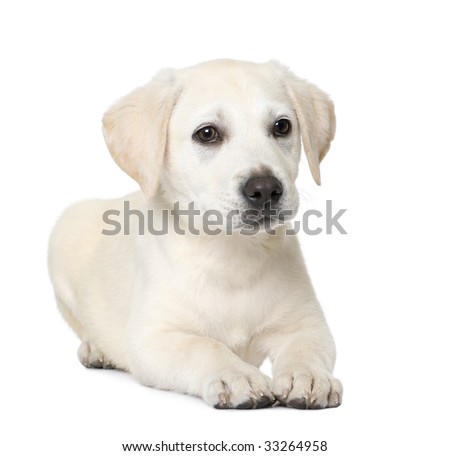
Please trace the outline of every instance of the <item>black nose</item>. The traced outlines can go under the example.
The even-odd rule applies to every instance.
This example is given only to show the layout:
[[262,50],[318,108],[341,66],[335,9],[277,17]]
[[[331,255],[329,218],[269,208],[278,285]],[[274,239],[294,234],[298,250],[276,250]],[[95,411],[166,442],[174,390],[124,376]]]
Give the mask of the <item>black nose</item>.
[[246,183],[243,190],[244,195],[254,208],[262,209],[266,203],[274,204],[278,202],[283,192],[282,184],[274,177],[270,176],[263,176],[261,177],[254,177],[249,179]]

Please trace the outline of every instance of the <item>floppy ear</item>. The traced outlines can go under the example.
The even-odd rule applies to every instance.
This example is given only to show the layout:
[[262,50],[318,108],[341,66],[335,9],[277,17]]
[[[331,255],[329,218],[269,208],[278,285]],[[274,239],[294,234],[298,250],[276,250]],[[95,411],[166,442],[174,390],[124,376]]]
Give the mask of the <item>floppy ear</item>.
[[311,173],[317,185],[321,184],[320,171],[320,163],[327,153],[335,134],[336,121],[335,119],[334,106],[328,95],[309,82],[298,78],[287,69],[287,87],[292,100],[300,126],[302,140]]
[[121,169],[138,182],[145,196],[149,198],[156,193],[159,183],[159,176],[162,168],[167,139],[167,130],[171,112],[176,99],[176,82],[174,70],[162,70],[147,85],[137,89],[117,102],[103,116],[103,133],[108,148],[112,156]]

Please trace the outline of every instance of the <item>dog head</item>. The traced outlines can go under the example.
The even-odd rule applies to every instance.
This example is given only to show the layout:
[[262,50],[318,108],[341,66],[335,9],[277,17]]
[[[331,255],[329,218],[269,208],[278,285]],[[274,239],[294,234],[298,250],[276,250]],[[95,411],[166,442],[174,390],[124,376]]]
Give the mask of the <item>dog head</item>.
[[[333,104],[326,94],[313,85],[298,78],[285,67],[274,61],[263,64],[225,60],[217,60],[181,70],[165,70],[157,74],[147,85],[136,90],[122,99],[108,110],[103,119],[104,133],[109,150],[120,167],[138,182],[148,199],[161,190],[168,201],[183,204],[193,201],[200,211],[217,210],[225,217],[232,211],[244,213],[252,210],[253,220],[259,221],[265,218],[264,212],[269,206],[279,220],[293,218],[298,208],[298,193],[295,185],[302,142],[312,175],[316,183],[320,184],[320,163],[328,151],[335,132],[335,121]],[[240,215],[232,221],[234,229],[246,222],[245,217]]]

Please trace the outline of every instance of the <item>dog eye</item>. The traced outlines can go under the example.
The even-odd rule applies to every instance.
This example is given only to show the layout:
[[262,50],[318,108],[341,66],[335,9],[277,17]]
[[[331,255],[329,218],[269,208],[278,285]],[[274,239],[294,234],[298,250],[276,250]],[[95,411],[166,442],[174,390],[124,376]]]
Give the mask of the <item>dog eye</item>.
[[201,128],[195,132],[195,137],[199,142],[204,143],[212,143],[216,142],[219,138],[219,135],[217,131],[214,127],[210,126],[206,126]]
[[290,133],[291,129],[291,124],[289,120],[287,119],[280,119],[275,122],[273,129],[273,132],[274,136],[278,137],[282,137],[286,136]]

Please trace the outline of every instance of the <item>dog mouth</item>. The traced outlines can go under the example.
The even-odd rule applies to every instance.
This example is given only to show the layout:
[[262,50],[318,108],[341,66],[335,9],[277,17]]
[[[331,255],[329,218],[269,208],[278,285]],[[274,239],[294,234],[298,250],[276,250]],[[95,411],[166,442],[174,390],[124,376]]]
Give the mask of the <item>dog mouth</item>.
[[238,221],[234,228],[236,229],[245,228],[254,230],[257,229],[274,229],[291,219],[294,215],[294,211],[286,210],[280,210],[275,208],[271,208],[269,205],[261,209],[247,209],[242,212]]

